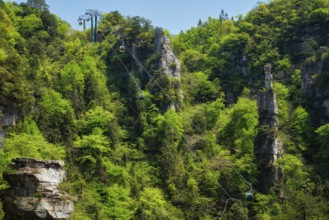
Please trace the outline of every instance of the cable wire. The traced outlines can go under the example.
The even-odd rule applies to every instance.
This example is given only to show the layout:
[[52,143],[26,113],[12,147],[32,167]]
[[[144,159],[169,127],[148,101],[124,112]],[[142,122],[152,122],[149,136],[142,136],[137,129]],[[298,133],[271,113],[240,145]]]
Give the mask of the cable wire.
[[[127,51],[128,51],[133,58],[142,68],[147,74],[154,82],[167,97],[167,98],[171,100],[172,104],[174,101],[166,91],[161,87],[150,73],[131,50],[125,45],[123,40],[120,37],[120,36],[113,32],[118,38]],[[238,174],[248,187],[251,183],[248,181],[246,179],[235,167],[233,163],[230,161],[232,169]],[[202,162],[201,158],[195,154],[182,137],[181,136],[181,141],[194,156],[205,166]],[[121,63],[129,74],[132,75],[121,59],[112,47],[111,48],[115,54],[119,59]],[[232,198],[225,189],[225,188],[220,185],[220,186],[224,192],[229,198],[229,199],[233,199]],[[192,122],[191,122],[193,127],[198,130],[200,130],[200,128]],[[132,77],[135,83],[140,90],[141,90],[139,85],[134,78],[135,77]],[[169,124],[170,123],[165,120],[169,126],[173,129],[175,129]],[[222,157],[218,159],[222,160]],[[240,191],[242,194],[244,193]],[[256,192],[258,191],[253,190]]]
[[[170,96],[158,83],[150,73],[145,67],[143,64],[129,48],[125,45],[123,40],[121,39],[119,35],[114,32],[113,32],[121,42],[122,44],[132,57],[145,72],[146,72],[150,79],[154,81],[154,82],[159,88],[167,97],[172,103],[175,103],[173,99]],[[139,90],[141,91],[140,85],[137,82],[122,60],[113,48],[112,46],[111,48],[114,53],[118,58],[120,62],[124,67],[128,74],[132,76],[131,78],[132,78],[136,85]],[[236,201],[235,200],[222,185],[218,182],[219,185],[223,191],[228,197],[225,207],[222,213],[220,219],[223,216],[227,208],[228,202],[232,200],[234,202]],[[203,163],[201,158],[191,149],[182,137],[179,138],[182,142],[187,148],[195,158],[197,158],[204,167],[205,168],[207,168],[205,164]],[[253,191],[257,192],[256,190],[251,187],[251,183],[248,181],[246,179],[234,166],[234,164],[230,161],[228,162],[230,162],[233,169],[240,177]],[[171,128],[171,129],[175,130],[169,122],[164,118],[164,120]],[[200,128],[192,122],[191,122],[193,127],[198,130],[200,130]],[[268,203],[266,204],[273,210],[274,210],[272,206]],[[221,157],[219,159],[222,161]]]
[[111,48],[112,50],[116,56],[119,60],[120,62],[123,66],[127,73],[129,74],[136,85],[136,86],[139,90],[140,92],[141,90],[140,85],[138,83],[131,72],[130,72],[120,57],[117,53],[113,48],[112,46]]
[[[179,136],[180,141],[181,141],[191,153],[193,156],[199,160],[201,165],[206,169],[207,168],[200,157],[190,148],[183,138],[184,137]],[[126,71],[131,77],[135,83],[137,87],[141,90],[140,86],[134,78],[134,77],[127,67],[126,66],[115,50],[114,50],[112,46],[111,49],[117,57],[123,66]],[[226,209],[227,209],[228,202],[232,200],[233,201],[235,200],[222,185],[218,182],[219,185],[222,190],[228,198],[226,201],[226,203],[224,211],[222,215],[224,214]],[[170,124],[166,118],[163,118],[164,120],[169,126],[174,132],[175,130],[175,128]],[[138,59],[138,61],[142,66],[142,64]],[[143,68],[147,71],[145,67],[143,65]],[[162,89],[160,85],[158,85],[161,89]],[[159,110],[158,113],[160,113]]]
[[[147,74],[150,78],[150,79],[154,81],[154,82],[172,103],[176,103],[175,102],[167,92],[161,87],[150,73],[145,67],[142,62],[139,61],[139,60],[133,52],[125,45],[123,40],[121,39],[119,35],[114,32],[113,32],[121,42],[122,44],[125,48],[128,51],[135,61],[139,62],[138,63]],[[237,174],[241,177],[248,186],[250,185],[250,182],[246,180],[246,179],[240,172],[239,173],[233,165],[232,167]],[[192,121],[191,123],[194,128],[198,130],[200,130],[200,128]],[[113,51],[113,48],[112,49]]]

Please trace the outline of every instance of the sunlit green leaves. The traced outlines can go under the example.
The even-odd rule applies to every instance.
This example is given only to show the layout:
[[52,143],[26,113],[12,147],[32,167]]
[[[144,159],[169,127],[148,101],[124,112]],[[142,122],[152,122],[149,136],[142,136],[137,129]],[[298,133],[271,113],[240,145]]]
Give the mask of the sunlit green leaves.
[[313,127],[312,129],[311,119],[309,114],[303,107],[299,106],[294,110],[292,117],[292,127],[293,137],[295,141],[295,143],[300,150],[303,151],[307,150],[310,144],[310,141],[312,137],[312,133]]
[[63,99],[61,94],[52,90],[45,93],[40,103],[40,109],[43,114],[40,114],[38,123],[41,129],[45,135],[46,139],[52,142],[60,142],[65,140],[67,141],[72,138],[72,133],[75,128],[75,122],[73,110],[70,101]]
[[21,34],[25,37],[29,37],[37,31],[41,29],[42,25],[42,22],[40,18],[39,18],[34,14],[30,14],[22,19],[21,21],[19,30]]
[[316,129],[317,137],[318,140],[320,144],[320,151],[318,155],[319,157],[326,158],[329,156],[329,124],[325,124]]
[[219,137],[221,142],[232,150],[240,154],[251,153],[253,152],[254,141],[257,133],[258,117],[256,102],[247,98],[240,98],[236,105],[235,105],[228,111],[228,115],[222,119],[223,126],[219,130]]
[[141,219],[177,219],[179,212],[172,212],[175,210],[165,199],[163,193],[160,189],[156,188],[145,187],[143,191],[141,192],[139,202],[138,200],[139,208],[138,217]]
[[18,129],[17,132],[11,132],[5,137],[4,147],[3,151],[0,151],[1,156],[2,171],[0,168],[0,172],[3,172],[8,166],[11,159],[21,157],[28,157],[33,158],[44,159],[61,160],[65,158],[65,148],[58,144],[52,144],[46,141],[36,124],[32,119],[26,119],[17,125]]
[[116,184],[112,186],[107,188],[106,191],[108,200],[102,208],[101,214],[104,218],[109,219],[131,219],[133,216],[135,211],[134,208],[133,200],[129,197],[130,192],[129,189],[128,189]]

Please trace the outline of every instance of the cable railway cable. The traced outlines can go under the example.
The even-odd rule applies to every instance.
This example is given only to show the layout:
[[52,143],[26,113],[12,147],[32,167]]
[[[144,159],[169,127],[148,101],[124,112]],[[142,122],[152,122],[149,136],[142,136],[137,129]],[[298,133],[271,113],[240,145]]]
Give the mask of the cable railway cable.
[[143,64],[129,48],[129,47],[126,46],[124,42],[117,33],[113,32],[115,35],[120,41],[122,45],[119,47],[124,46],[126,52],[127,50],[132,57],[138,64],[146,73],[148,76],[158,87],[166,96],[172,103],[176,103],[175,102],[167,93],[161,86],[154,78],[150,73],[145,67]]
[[[175,102],[174,101],[167,93],[157,82],[147,69],[145,67],[143,64],[129,48],[125,45],[123,40],[120,38],[121,37],[114,32],[113,32],[121,42],[123,44],[119,47],[120,52],[128,51],[129,53],[132,57],[142,68],[147,74],[151,80],[155,81],[154,82],[159,88],[167,97],[173,103]],[[252,187],[252,183],[246,180],[246,178],[235,168],[233,162],[229,161],[232,165],[233,170],[235,171],[248,186],[250,190],[244,193],[239,191],[245,195],[245,199],[250,202],[254,200],[254,196],[253,192],[258,192]],[[226,210],[229,201],[232,200],[234,203],[236,199],[230,196],[230,195],[226,189],[218,182],[219,185],[223,191],[228,197],[226,201],[226,205],[220,218],[222,217]],[[205,164],[202,161],[199,156],[195,154],[182,137],[180,137],[180,138],[182,142],[193,155],[200,161],[202,165],[206,168]],[[113,48],[111,47],[115,54],[119,59],[121,63],[124,67],[127,72],[128,73],[132,76],[133,76]],[[132,77],[135,83],[139,90],[140,91],[142,91],[139,85],[136,80]],[[200,129],[199,127],[192,122],[192,126],[196,129]],[[171,125],[166,119],[164,119],[169,126],[174,130],[175,130]],[[274,208],[268,203],[266,203],[272,210],[273,212]],[[140,97],[140,99],[144,99],[144,96]],[[221,158],[219,160],[223,161]],[[122,46],[124,47],[122,50]]]
[[112,46],[111,48],[112,50],[119,60],[121,64],[122,64],[126,71],[131,77],[131,78],[136,85],[136,86],[138,89],[138,97],[140,100],[144,100],[144,98],[145,98],[141,88],[140,87],[140,86],[134,77],[128,69],[120,57],[117,53],[113,48]]
[[[138,63],[147,74],[152,81],[153,79],[153,81],[172,103],[176,103],[175,102],[165,90],[161,87],[150,73],[145,67],[142,62],[139,61],[139,60],[133,52],[125,45],[123,40],[121,39],[119,35],[114,32],[113,32],[120,41],[123,44],[119,47],[124,46],[126,51],[128,51],[131,56],[132,56],[134,60],[138,62]],[[249,187],[251,183],[245,179],[241,173],[237,171],[235,167],[233,165],[232,167],[237,174],[242,178],[248,187]],[[200,128],[192,122],[191,123],[194,128],[198,130],[200,130]]]
[[[233,201],[233,202],[237,199],[234,199],[222,185],[218,182],[218,183],[220,187],[228,198],[227,198],[225,203],[225,207],[221,215],[222,217],[227,209],[227,208],[229,201]],[[124,63],[115,50],[111,47],[112,50],[119,60],[120,62],[123,66],[126,71],[131,77],[138,88],[140,91],[141,89],[138,83],[134,78],[134,77],[130,71],[128,69]],[[203,167],[206,168],[205,164],[204,164],[199,156],[195,154],[182,137],[178,137],[187,148],[195,158],[197,158],[200,162]],[[164,118],[164,121],[168,124],[171,129],[175,131],[174,127]]]
[[[159,88],[167,97],[172,103],[176,103],[175,102],[165,90],[161,87],[150,73],[145,67],[141,61],[139,61],[139,60],[136,56],[124,43],[124,42],[117,33],[113,32],[120,41],[123,44],[119,47],[124,46],[125,48],[125,50],[129,52],[129,53],[136,62],[138,62],[138,63],[147,74],[152,81],[153,79],[153,81]],[[248,187],[249,187],[251,183],[244,178],[241,173],[238,172],[234,166],[232,166],[232,167],[237,174],[242,178]],[[200,128],[192,122],[191,122],[193,127],[198,130],[200,130]]]

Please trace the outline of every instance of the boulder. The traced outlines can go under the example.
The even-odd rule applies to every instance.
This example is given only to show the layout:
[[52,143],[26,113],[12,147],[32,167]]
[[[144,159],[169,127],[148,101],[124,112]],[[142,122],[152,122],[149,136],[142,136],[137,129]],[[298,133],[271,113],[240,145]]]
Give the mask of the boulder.
[[63,170],[64,162],[62,161],[48,160],[42,160],[27,158],[17,158],[12,160],[11,167],[13,172],[4,173],[3,177],[8,183],[10,187],[1,193],[1,200],[3,204],[3,209],[5,213],[5,220],[23,219],[26,220],[51,219],[62,220],[69,219],[70,214],[73,212],[73,200],[71,196],[57,188],[65,179],[67,173]]

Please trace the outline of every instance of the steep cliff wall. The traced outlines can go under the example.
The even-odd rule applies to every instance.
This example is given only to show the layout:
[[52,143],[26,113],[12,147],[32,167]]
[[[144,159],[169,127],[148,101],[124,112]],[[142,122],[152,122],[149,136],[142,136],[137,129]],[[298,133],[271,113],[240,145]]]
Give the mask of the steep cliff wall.
[[[156,31],[155,36],[155,53],[160,53],[160,58],[158,68],[162,70],[166,74],[171,77],[180,81],[180,78],[181,64],[177,57],[174,54],[172,49],[171,49],[169,37],[165,36],[164,32],[161,28],[157,28],[155,31]],[[171,103],[168,107],[168,109],[172,109],[177,110],[177,103]],[[178,93],[181,99],[183,99],[183,94],[182,90],[178,87]]]
[[[302,90],[303,93],[308,100],[309,103],[313,108],[315,123],[316,125],[324,124],[329,122],[329,86],[328,88],[329,80],[329,60],[328,58],[325,60],[321,60],[311,65],[305,65],[301,66]],[[321,49],[325,51],[322,55],[325,53],[329,54],[329,49]]]
[[66,174],[62,168],[65,162],[59,161],[50,161],[25,158],[13,159],[11,165],[13,172],[3,174],[4,179],[9,183],[10,187],[1,194],[1,198],[3,205],[3,209],[5,213],[5,220],[14,220],[22,219],[27,220],[50,219],[63,220],[68,219],[73,210],[73,203],[70,196],[64,192],[57,189],[58,185],[64,181]]
[[271,70],[271,66],[269,64],[264,67],[265,77],[265,91],[258,95],[258,99],[259,123],[259,131],[258,136],[256,141],[255,154],[258,166],[260,173],[259,180],[261,192],[266,194],[276,181],[280,181],[282,178],[282,173],[280,168],[276,167],[275,163],[278,158],[282,157],[283,151],[282,144],[278,138],[278,110],[275,93],[274,94],[273,87]]
[[17,116],[15,112],[11,113],[4,113],[0,114],[0,149],[3,148],[4,142],[5,134],[7,127],[12,126],[14,126],[16,123]]
[[172,77],[180,79],[180,74],[181,66],[180,62],[174,54],[172,50],[170,45],[170,41],[169,37],[165,36],[165,35],[162,29],[158,28],[156,31],[155,38],[155,42],[156,52],[160,51],[161,55],[161,57],[159,63],[159,69],[163,69],[165,73]]

